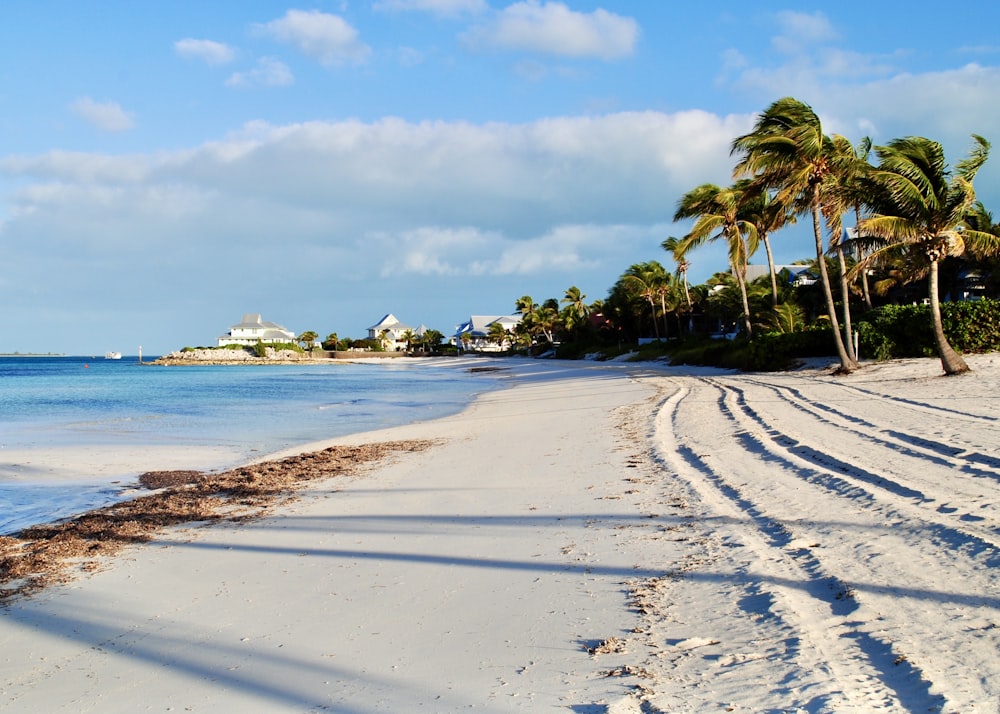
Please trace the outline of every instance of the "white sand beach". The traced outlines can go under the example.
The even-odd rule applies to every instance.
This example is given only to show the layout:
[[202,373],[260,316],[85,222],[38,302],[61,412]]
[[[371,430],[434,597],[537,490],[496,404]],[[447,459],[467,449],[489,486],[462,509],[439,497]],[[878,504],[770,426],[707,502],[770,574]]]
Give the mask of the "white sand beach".
[[240,711],[255,712],[567,711],[572,712],[997,712],[1000,704],[1000,355],[970,355],[973,374],[945,378],[933,359],[873,364],[846,378],[819,367],[771,375],[646,366],[480,360],[508,371],[510,388],[483,395],[461,415],[314,445],[429,439],[436,445],[367,464],[358,473],[310,483],[295,501],[247,523],[173,528],[102,562],[99,568],[0,609],[0,711],[22,712]]

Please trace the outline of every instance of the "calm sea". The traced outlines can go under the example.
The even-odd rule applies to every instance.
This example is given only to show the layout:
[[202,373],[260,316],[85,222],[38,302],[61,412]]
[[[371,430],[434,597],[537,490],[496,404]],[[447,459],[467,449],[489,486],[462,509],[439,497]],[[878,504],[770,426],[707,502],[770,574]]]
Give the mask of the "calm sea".
[[0,357],[0,534],[8,534],[34,523],[46,522],[123,499],[121,482],[139,474],[121,474],[105,480],[71,479],[26,470],[10,459],[10,454],[64,447],[133,450],[162,446],[222,448],[233,457],[232,463],[202,465],[206,469],[229,467],[272,452],[328,438],[440,417],[460,411],[479,393],[499,387],[499,380],[489,373],[473,372],[431,360],[393,360],[378,364],[329,363],[302,365],[169,367],[140,365],[136,356],[126,356],[119,360],[88,357]]

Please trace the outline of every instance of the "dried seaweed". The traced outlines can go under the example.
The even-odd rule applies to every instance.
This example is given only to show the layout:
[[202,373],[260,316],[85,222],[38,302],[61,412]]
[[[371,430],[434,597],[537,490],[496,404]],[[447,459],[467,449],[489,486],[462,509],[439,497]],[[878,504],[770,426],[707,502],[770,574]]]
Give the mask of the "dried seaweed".
[[259,517],[268,510],[295,497],[295,491],[313,480],[352,473],[363,464],[380,459],[392,453],[422,451],[433,444],[429,441],[396,441],[354,446],[338,446],[274,461],[262,462],[215,474],[192,471],[150,471],[140,477],[140,485],[155,492],[85,513],[66,521],[30,527],[13,536],[0,536],[0,602],[33,594],[50,585],[66,582],[80,572],[90,572],[99,567],[100,560],[116,554],[126,546],[149,541],[159,532],[170,527],[200,522],[239,521]]

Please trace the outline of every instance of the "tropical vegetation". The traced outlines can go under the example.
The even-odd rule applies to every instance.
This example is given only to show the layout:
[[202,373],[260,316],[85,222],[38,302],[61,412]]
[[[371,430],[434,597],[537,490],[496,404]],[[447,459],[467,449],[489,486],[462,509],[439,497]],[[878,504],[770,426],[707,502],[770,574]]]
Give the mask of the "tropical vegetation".
[[[441,331],[409,332],[401,339],[409,353],[437,353],[488,346],[492,352],[608,357],[626,353],[750,369],[781,369],[806,356],[834,357],[843,375],[858,368],[860,359],[937,354],[947,375],[969,370],[960,352],[1000,350],[1000,226],[975,194],[974,178],[989,157],[990,142],[973,134],[971,151],[950,169],[940,142],[913,135],[875,146],[868,136],[856,142],[826,131],[811,106],[786,96],[759,113],[750,131],[731,140],[732,183],[696,185],[675,200],[673,221],[691,223],[686,234],[664,238],[659,256],[627,267],[604,298],[590,302],[577,285],[539,302],[526,294],[511,305],[521,320],[513,327],[497,321],[474,340],[465,332],[449,348]],[[771,244],[801,218],[811,226],[814,254],[792,265],[776,266]],[[725,245],[729,270],[712,275],[704,284],[690,285],[688,276],[700,248],[714,241]],[[355,341],[332,333],[319,343],[325,351],[388,349],[386,336]],[[296,339],[310,353],[319,340],[318,333],[307,330]],[[766,266],[751,263],[762,247]]]
[[[880,359],[933,349],[947,375],[969,369],[957,350],[1000,350],[1000,335],[988,329],[982,339],[969,339],[973,324],[1000,324],[1000,302],[983,298],[1000,297],[1000,227],[976,196],[972,182],[989,155],[989,142],[974,134],[972,151],[950,171],[941,144],[923,137],[904,137],[876,147],[866,136],[855,144],[843,136],[826,134],[817,114],[805,103],[786,96],[761,112],[750,132],[734,139],[730,151],[735,160],[732,185],[702,184],[679,197],[673,219],[693,221],[686,235],[664,239],[662,247],[677,270],[671,272],[655,259],[627,267],[604,300],[586,306],[576,286],[569,289],[561,302],[551,298],[539,304],[527,294],[516,301],[522,339],[512,349],[553,350],[560,356],[609,355],[648,341],[660,346],[644,348],[676,359],[761,369],[786,367],[795,357],[835,356],[840,374],[858,369],[859,353]],[[771,240],[801,217],[809,217],[816,255],[781,269],[774,263]],[[689,285],[687,277],[696,249],[716,240],[726,246],[730,271],[713,275],[704,285]],[[751,259],[762,246],[766,254],[767,274],[750,276]],[[712,334],[733,339],[711,341]]]

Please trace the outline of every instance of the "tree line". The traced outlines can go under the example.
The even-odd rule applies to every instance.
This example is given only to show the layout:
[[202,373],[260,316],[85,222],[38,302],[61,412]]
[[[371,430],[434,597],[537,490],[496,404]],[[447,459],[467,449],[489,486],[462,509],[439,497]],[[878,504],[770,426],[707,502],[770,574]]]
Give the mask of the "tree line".
[[[827,135],[811,106],[789,96],[772,103],[756,120],[751,131],[732,140],[733,184],[726,186],[702,183],[679,198],[673,220],[694,219],[687,235],[664,239],[662,246],[677,268],[671,273],[655,260],[630,266],[611,289],[606,300],[588,304],[575,286],[559,301],[551,299],[537,305],[528,295],[515,302],[523,322],[509,339],[514,343],[631,339],[640,334],[665,339],[695,332],[706,319],[721,324],[736,320],[741,338],[751,340],[759,333],[788,332],[826,324],[841,374],[858,369],[852,312],[871,310],[880,301],[911,299],[909,287],[924,279],[934,346],[946,374],[957,374],[970,369],[945,336],[940,309],[942,280],[953,293],[960,275],[978,274],[984,281],[995,275],[1000,247],[1000,227],[976,196],[973,181],[989,155],[990,143],[975,134],[969,154],[950,168],[940,142],[911,135],[876,147],[868,137],[855,144],[839,134]],[[798,283],[776,269],[771,243],[777,233],[801,219],[810,221],[816,250]],[[730,271],[714,275],[705,285],[689,286],[686,276],[697,248],[717,240],[726,246]],[[769,271],[763,279],[747,280],[749,261],[763,246]],[[847,230],[845,216],[854,224]]]

